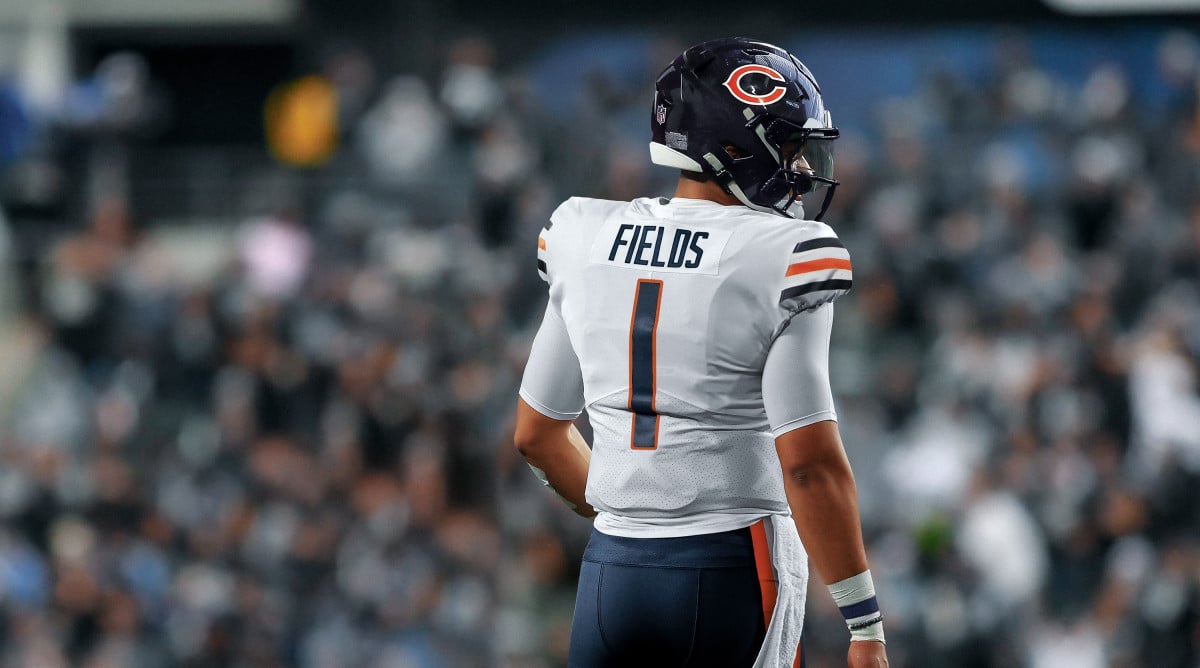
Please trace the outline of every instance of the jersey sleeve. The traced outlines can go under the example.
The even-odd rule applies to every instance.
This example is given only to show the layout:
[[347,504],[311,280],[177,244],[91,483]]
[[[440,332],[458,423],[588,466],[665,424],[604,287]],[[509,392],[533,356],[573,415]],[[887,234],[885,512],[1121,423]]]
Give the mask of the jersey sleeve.
[[[549,297],[543,320],[532,345],[519,392],[522,399],[537,411],[550,418],[562,420],[573,420],[581,414],[584,404],[584,389],[579,359],[572,344],[561,312],[563,295],[572,260],[571,239],[568,234],[571,220],[578,217],[577,198],[570,198],[557,207],[539,234],[537,244],[537,264],[539,275],[548,285]],[[556,262],[564,263],[562,268],[556,267]]]
[[539,277],[548,284],[550,283],[549,273],[547,260],[548,258],[548,242],[546,238],[547,227],[542,230],[537,239],[537,265]]
[[801,313],[792,318],[784,330],[771,345],[764,366],[762,378],[762,393],[764,405],[773,436],[777,437],[789,431],[821,421],[837,419],[830,385],[828,355],[833,319],[833,304],[827,304],[813,310]]
[[810,223],[811,227],[804,238],[794,243],[785,268],[779,296],[779,306],[792,315],[815,309],[836,299],[850,290],[852,283],[852,271],[849,253],[842,242],[829,226],[818,223]]
[[542,323],[535,337],[521,383],[519,395],[525,402],[540,413],[550,418],[560,420],[573,420],[582,413],[584,405],[584,391],[581,367],[577,356],[571,344],[565,324],[552,301],[547,307]]
[[558,238],[562,229],[564,220],[572,214],[578,207],[575,198],[570,198],[559,205],[551,215],[540,232],[537,241],[537,265],[539,277],[548,284],[552,283],[554,273],[551,251],[562,242]]

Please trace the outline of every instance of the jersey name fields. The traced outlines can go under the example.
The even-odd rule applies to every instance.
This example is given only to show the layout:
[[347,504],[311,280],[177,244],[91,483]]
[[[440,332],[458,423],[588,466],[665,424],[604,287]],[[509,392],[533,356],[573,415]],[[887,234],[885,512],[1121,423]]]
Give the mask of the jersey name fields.
[[699,267],[704,253],[704,248],[701,242],[709,238],[709,233],[705,231],[694,231],[680,227],[669,229],[663,226],[627,224],[617,227],[608,257],[608,262],[621,262],[632,265],[666,268],[682,268],[691,269]]

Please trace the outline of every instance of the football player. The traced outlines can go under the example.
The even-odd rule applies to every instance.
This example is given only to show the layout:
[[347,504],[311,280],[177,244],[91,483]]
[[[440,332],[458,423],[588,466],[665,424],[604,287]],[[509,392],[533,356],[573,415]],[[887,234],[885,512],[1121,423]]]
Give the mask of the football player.
[[[812,73],[790,53],[769,44],[735,37],[705,42],[681,53],[659,76],[651,116],[650,160],[681,171],[674,197],[621,202],[571,198],[558,207],[538,239],[538,269],[550,288],[548,305],[524,374],[517,409],[515,444],[535,473],[580,515],[596,518],[580,574],[570,645],[570,666],[802,666],[801,638],[809,557],[847,620],[851,639],[847,662],[853,668],[886,666],[883,626],[862,539],[854,479],[840,440],[828,375],[828,353],[834,300],[852,287],[849,254],[832,229],[819,221],[833,196],[831,145],[838,135]],[[595,434],[590,448],[572,424],[585,408]],[[803,196],[818,208],[811,220],[803,217]]]

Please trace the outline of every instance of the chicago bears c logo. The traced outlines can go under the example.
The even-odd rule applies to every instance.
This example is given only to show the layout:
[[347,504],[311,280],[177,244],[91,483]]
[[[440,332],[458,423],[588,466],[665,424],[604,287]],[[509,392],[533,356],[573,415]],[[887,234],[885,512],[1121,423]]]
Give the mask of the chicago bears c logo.
[[762,74],[775,81],[782,82],[786,81],[783,75],[769,67],[757,64],[748,64],[739,67],[732,72],[723,84],[735,98],[748,104],[768,105],[778,101],[786,95],[786,86],[776,86],[764,95],[759,95],[744,88],[742,82],[744,77],[751,74]]

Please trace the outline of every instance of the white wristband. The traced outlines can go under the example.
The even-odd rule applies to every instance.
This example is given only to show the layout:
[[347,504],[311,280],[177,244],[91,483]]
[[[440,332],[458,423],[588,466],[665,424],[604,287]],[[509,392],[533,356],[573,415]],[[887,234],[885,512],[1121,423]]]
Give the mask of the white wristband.
[[870,640],[884,642],[882,619],[870,571],[868,570],[828,586],[829,590],[840,610],[851,632],[851,641]]

